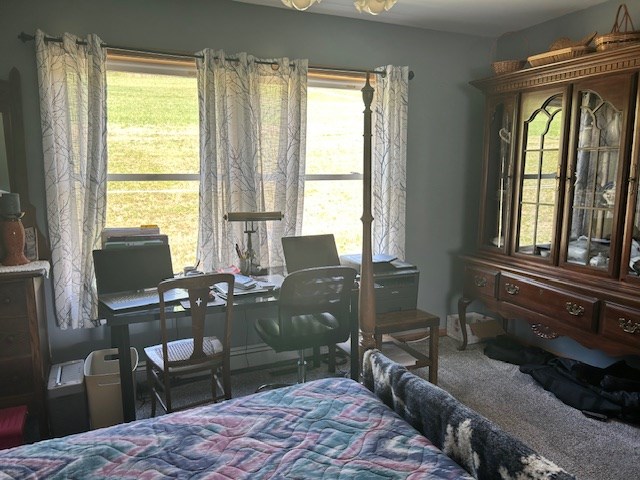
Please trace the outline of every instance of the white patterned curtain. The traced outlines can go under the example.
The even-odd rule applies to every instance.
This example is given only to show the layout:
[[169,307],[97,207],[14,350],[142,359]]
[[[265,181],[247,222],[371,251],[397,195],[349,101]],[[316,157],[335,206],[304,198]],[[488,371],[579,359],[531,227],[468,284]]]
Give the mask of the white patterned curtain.
[[244,250],[246,241],[243,222],[226,222],[222,217],[229,212],[246,212],[280,211],[285,215],[282,221],[256,222],[257,232],[252,239],[258,263],[264,266],[283,264],[280,237],[300,233],[303,207],[306,130],[306,114],[308,61],[287,59],[259,60],[243,52],[228,59],[224,52],[205,49],[197,62],[200,117],[200,204],[198,246],[198,256],[201,268],[207,271],[239,264],[235,249],[236,242]]
[[385,75],[377,75],[374,102],[373,118],[372,161],[372,200],[374,221],[372,227],[372,243],[373,253],[386,253],[404,259],[405,255],[406,187],[406,159],[408,92],[408,67],[385,66],[377,70],[385,72]]
[[94,283],[92,250],[97,247],[100,233],[105,224],[107,159],[106,138],[106,82],[105,51],[101,46],[101,40],[94,34],[83,39],[64,33],[62,42],[47,41],[44,33],[38,29],[36,36],[36,53],[40,98],[48,227],[51,246],[52,274],[57,325],[64,329],[94,326],[91,320],[97,318],[97,301]]

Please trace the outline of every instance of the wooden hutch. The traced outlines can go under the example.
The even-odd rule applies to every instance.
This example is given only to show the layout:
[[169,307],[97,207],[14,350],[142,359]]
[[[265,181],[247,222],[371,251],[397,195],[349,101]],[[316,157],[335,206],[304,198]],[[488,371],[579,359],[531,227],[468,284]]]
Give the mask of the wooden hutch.
[[[486,94],[482,187],[477,251],[463,257],[465,266],[463,295],[458,304],[463,333],[467,306],[474,300],[480,301],[490,311],[506,319],[526,319],[538,335],[547,338],[563,335],[571,337],[586,347],[601,350],[612,356],[640,354],[640,199],[638,192],[640,161],[640,45],[636,44],[471,82]],[[466,348],[466,336],[461,347]]]

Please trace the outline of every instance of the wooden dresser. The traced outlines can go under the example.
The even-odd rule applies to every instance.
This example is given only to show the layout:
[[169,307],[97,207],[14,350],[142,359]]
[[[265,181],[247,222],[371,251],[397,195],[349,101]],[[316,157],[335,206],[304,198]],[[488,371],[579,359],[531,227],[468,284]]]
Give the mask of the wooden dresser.
[[463,295],[459,303],[460,320],[464,322],[467,306],[473,301],[480,301],[489,310],[506,319],[519,319],[529,322],[534,332],[542,337],[570,336],[588,348],[601,350],[613,356],[640,355],[640,198],[638,191],[640,168],[640,46],[636,45],[597,53],[472,82],[486,94],[482,190],[477,250],[463,257],[465,265]]
[[[43,277],[48,268],[48,262],[39,261],[20,267],[0,267],[0,408],[27,404],[30,414],[38,418],[42,438],[48,436],[46,408],[46,385],[50,361],[44,301]],[[18,268],[22,271],[14,271]]]

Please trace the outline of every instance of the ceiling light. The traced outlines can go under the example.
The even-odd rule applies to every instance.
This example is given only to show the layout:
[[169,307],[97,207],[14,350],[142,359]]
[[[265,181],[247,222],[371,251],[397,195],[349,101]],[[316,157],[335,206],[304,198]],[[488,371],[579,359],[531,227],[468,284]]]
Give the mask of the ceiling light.
[[389,9],[393,7],[397,0],[355,0],[354,3],[355,8],[360,12],[364,12],[369,13],[373,15],[377,15],[384,11],[388,11]]
[[290,8],[294,8],[298,10],[306,10],[315,3],[320,3],[321,0],[282,0],[283,4]]
[[[388,11],[395,4],[397,0],[354,0],[354,5],[357,10],[362,13],[362,12],[369,13],[373,15],[377,15],[384,11]],[[312,6],[315,3],[320,3],[321,0],[281,0],[283,4],[290,8],[294,8],[298,10],[305,10]]]

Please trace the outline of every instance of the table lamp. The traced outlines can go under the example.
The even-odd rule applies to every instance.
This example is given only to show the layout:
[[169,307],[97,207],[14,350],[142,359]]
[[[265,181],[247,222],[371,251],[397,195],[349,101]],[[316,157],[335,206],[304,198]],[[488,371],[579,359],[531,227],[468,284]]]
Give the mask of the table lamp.
[[282,220],[283,214],[278,210],[273,212],[228,212],[223,218],[230,222],[234,222],[241,221],[245,222],[245,229],[244,231],[247,235],[247,248],[245,252],[241,252],[236,244],[236,249],[241,263],[240,268],[241,272],[246,275],[258,274],[258,265],[255,264],[255,253],[252,247],[252,239],[251,235],[257,231],[255,222],[264,221]]
[[5,256],[1,263],[5,266],[15,266],[30,263],[24,254],[25,244],[25,232],[20,218],[25,214],[21,211],[19,194],[15,193],[3,193],[0,197],[0,216],[2,219],[2,235],[5,251]]

